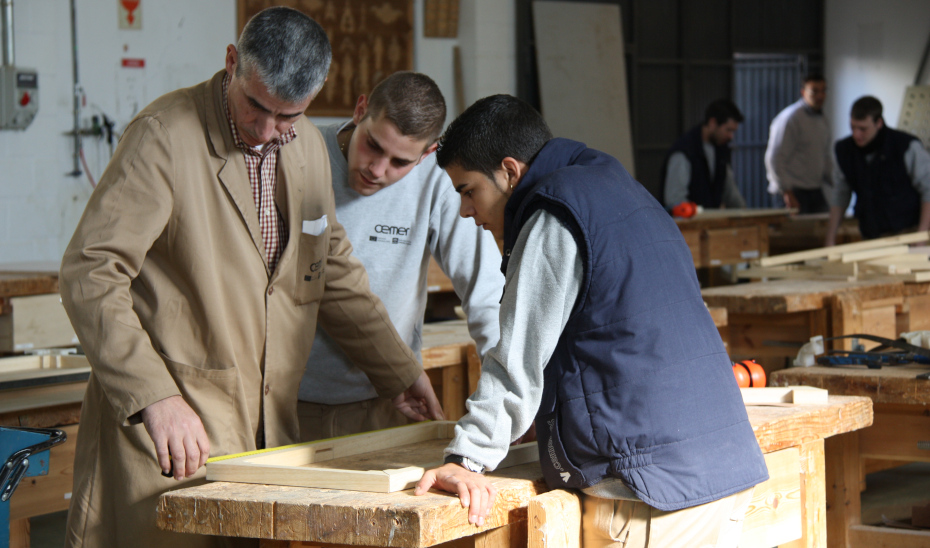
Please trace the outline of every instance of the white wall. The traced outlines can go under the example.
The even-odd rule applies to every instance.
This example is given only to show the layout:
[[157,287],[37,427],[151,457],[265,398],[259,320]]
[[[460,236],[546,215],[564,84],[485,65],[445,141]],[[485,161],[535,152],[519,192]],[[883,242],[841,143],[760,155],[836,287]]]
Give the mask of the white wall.
[[[39,78],[39,111],[35,121],[24,131],[0,131],[0,263],[58,260],[72,234],[92,189],[85,176],[71,177],[65,174],[73,170],[73,140],[62,133],[72,130],[72,68],[69,0],[14,0],[14,26],[16,65],[38,69]],[[226,45],[235,41],[236,0],[165,0],[142,2],[142,30],[118,30],[117,2],[110,0],[82,0],[77,3],[79,74],[88,101],[82,117],[88,120],[100,111],[116,119],[119,131],[139,108],[166,91],[200,82],[222,68]],[[85,140],[85,154],[93,177],[98,178],[110,154],[107,145],[92,138]],[[119,66],[123,57],[145,59],[144,69],[126,69]]]
[[[70,13],[68,0],[14,0],[16,65],[38,69],[40,106],[37,118],[26,131],[0,131],[0,262],[57,261],[68,243],[92,190],[84,174],[77,178],[64,175],[73,170],[73,139],[62,134],[72,128],[72,89]],[[138,110],[165,92],[205,80],[223,66],[226,45],[236,40],[236,0],[150,0],[142,2],[143,30],[118,30],[116,0],[79,0],[78,5],[78,41],[80,78],[88,100],[82,118],[103,112],[116,119],[120,131]],[[415,70],[431,75],[446,96],[450,121],[456,116],[452,49],[457,43],[462,50],[466,105],[491,93],[516,93],[514,0],[467,0],[461,3],[459,38],[425,38],[422,34],[423,0],[415,0]],[[93,178],[99,178],[110,155],[106,144],[89,137],[85,141],[85,153]],[[122,58],[145,58],[145,69],[120,68]],[[320,118],[313,121],[326,124],[336,119]]]
[[[930,0],[826,0],[825,61],[829,100],[826,108],[831,120],[835,139],[849,135],[849,110],[856,99],[864,95],[873,95],[883,103],[885,121],[892,127],[896,127],[906,86],[914,84],[921,57],[930,35]],[[927,67],[921,84],[930,84],[930,67]]]

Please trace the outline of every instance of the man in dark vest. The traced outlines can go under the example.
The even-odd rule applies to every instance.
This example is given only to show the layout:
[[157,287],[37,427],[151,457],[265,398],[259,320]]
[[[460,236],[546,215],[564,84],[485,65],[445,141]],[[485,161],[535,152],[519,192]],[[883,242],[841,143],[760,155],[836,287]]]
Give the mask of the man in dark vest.
[[930,156],[917,137],[886,126],[883,119],[881,102],[873,96],[863,96],[852,105],[850,124],[852,135],[837,142],[835,148],[834,193],[825,245],[835,245],[837,231],[851,199],[852,192],[856,193],[855,213],[863,239],[871,239],[911,231],[927,231],[930,227]]
[[461,197],[461,214],[503,240],[505,284],[500,313],[501,336],[497,347],[486,354],[478,387],[468,402],[469,413],[459,421],[443,467],[425,473],[415,492],[422,495],[432,486],[458,494],[473,524],[482,525],[493,503],[495,490],[481,473],[498,465],[512,443],[535,421],[542,467],[549,487],[580,489],[584,499],[583,534],[586,548],[621,541],[626,547],[649,546],[736,546],[753,487],[769,476],[733,375],[730,361],[701,296],[690,252],[679,230],[662,206],[612,157],[575,141],[553,138],[541,116],[529,105],[511,96],[499,95],[479,100],[449,126],[436,155]]
[[689,201],[705,208],[745,208],[746,204],[736,184],[730,162],[730,142],[743,119],[743,115],[731,100],[719,99],[707,106],[703,124],[697,125],[680,137],[672,146],[663,168],[662,178],[663,186],[663,203],[669,209],[683,202]]

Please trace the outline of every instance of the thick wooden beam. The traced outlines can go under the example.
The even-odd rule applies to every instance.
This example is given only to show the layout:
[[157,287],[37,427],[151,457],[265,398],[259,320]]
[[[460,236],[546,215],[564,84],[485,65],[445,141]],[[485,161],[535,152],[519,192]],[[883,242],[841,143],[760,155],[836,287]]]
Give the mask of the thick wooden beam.
[[528,548],[581,548],[581,534],[582,512],[581,500],[578,493],[559,489],[539,495],[531,499],[528,506]]

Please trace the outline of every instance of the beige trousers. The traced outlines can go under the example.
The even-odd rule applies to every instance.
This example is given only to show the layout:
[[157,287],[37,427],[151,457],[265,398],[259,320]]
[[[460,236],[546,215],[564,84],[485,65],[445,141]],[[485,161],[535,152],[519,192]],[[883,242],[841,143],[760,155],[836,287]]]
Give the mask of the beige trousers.
[[698,506],[670,512],[658,510],[640,501],[606,499],[583,495],[582,536],[582,548],[736,548],[741,534],[744,516],[751,501],[753,489],[749,489],[719,500]]
[[410,421],[397,410],[389,399],[375,398],[370,400],[338,405],[329,405],[299,401],[297,409],[300,429],[300,441],[305,442],[371,431],[396,426],[405,425]]

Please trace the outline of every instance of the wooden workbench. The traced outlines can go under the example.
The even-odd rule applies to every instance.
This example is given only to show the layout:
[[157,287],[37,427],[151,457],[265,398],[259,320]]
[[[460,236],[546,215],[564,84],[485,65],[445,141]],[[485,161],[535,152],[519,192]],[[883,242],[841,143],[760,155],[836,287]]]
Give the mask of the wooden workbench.
[[[321,543],[402,548],[423,548],[462,538],[455,546],[514,547],[526,545],[526,508],[530,499],[545,490],[538,463],[507,469],[493,475],[499,494],[493,513],[482,528],[467,525],[467,514],[454,496],[435,491],[417,498],[409,490],[387,494],[218,482],[168,492],[160,498],[157,517],[160,528],[177,532],[261,538],[271,542],[262,546],[313,546]],[[760,446],[767,455],[793,454],[798,465],[780,468],[780,474],[794,475],[794,488],[784,489],[791,477],[777,476],[758,487],[743,530],[762,544],[746,544],[743,548],[766,547],[767,526],[779,523],[784,513],[801,506],[799,530],[802,538],[788,546],[822,546],[825,534],[823,438],[861,428],[871,423],[871,403],[867,398],[831,397],[829,404],[782,407],[751,407],[747,409]]]
[[917,461],[930,462],[930,450],[918,448],[918,442],[930,442],[930,380],[916,379],[917,374],[930,372],[930,366],[909,365],[882,369],[813,367],[787,369],[773,373],[770,384],[783,386],[799,384],[824,388],[832,393],[871,397],[874,407],[874,424],[870,427],[831,438],[826,442],[827,480],[827,515],[829,547],[868,547],[883,546],[901,548],[930,547],[930,531],[909,531],[861,524],[860,482],[864,459],[876,459],[909,462]]
[[[835,279],[786,279],[704,289],[701,294],[708,306],[726,308],[728,314],[727,327],[730,356],[735,360],[757,359],[769,372],[783,368],[796,356],[801,344],[818,335],[828,337],[857,333],[867,333],[896,339],[899,333],[930,328],[930,283],[911,283],[892,278],[851,281]],[[833,342],[831,348],[851,348],[849,340]]]
[[[68,440],[63,444],[51,449],[50,471],[48,475],[29,478],[21,483],[11,501],[11,546],[28,546],[29,534],[28,518],[68,509],[73,479],[73,463],[82,400],[86,385],[84,381],[34,388],[0,391],[0,426],[59,427],[67,432]],[[480,372],[480,362],[464,320],[425,325],[423,335],[423,363],[448,418],[457,419],[465,413],[464,403],[469,393],[469,369],[475,383]],[[37,282],[34,277],[10,276],[7,280],[14,280],[17,288],[30,291],[57,286],[57,277],[40,276]]]
[[705,211],[687,219],[676,218],[675,221],[691,251],[695,266],[699,268],[734,264],[764,257],[769,255],[769,225],[783,223],[794,210],[786,209],[720,209]]

